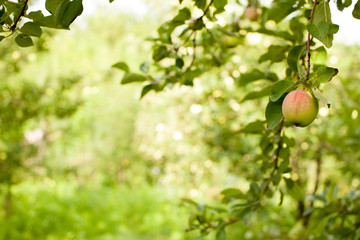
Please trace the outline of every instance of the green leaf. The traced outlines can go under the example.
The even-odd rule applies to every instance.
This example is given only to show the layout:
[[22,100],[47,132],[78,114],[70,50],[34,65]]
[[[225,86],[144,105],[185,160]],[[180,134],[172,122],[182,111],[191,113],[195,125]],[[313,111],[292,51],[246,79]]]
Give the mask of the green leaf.
[[271,62],[272,63],[279,62],[283,61],[286,57],[285,58],[285,53],[286,53],[289,46],[285,45],[285,46],[272,45],[268,48],[268,52],[264,54],[260,57],[259,62],[260,63],[270,60]]
[[141,99],[152,90],[157,91],[161,91],[163,88],[157,83],[153,83],[149,84],[143,87],[140,98]]
[[177,15],[172,19],[172,22],[180,22],[178,23],[182,24],[187,20],[191,18],[191,13],[189,9],[188,8],[184,8],[180,10],[179,10]]
[[134,82],[142,82],[147,80],[148,79],[144,76],[140,74],[132,73],[126,73],[121,81],[121,84],[126,84]]
[[214,13],[220,13],[224,11],[224,7],[226,6],[227,2],[227,0],[214,0],[213,3],[214,7],[216,8],[216,12]]
[[266,87],[263,89],[259,91],[256,91],[248,93],[241,101],[242,102],[244,102],[250,100],[261,98],[267,96],[269,96],[271,92],[271,85],[270,87]]
[[314,64],[325,64],[327,59],[327,52],[325,48],[325,47],[322,46],[318,48],[313,50],[311,54],[311,62]]
[[353,11],[352,12],[353,17],[357,19],[360,19],[360,0],[358,0],[354,7]]
[[239,79],[239,85],[242,86],[243,86],[251,82],[259,80],[264,80],[277,81],[278,79],[277,75],[276,74],[271,72],[265,73],[257,69],[253,69],[252,72],[245,73],[241,74],[240,78]]
[[176,66],[180,69],[182,69],[184,65],[184,63],[183,59],[178,57],[179,58],[176,58],[175,62]]
[[52,14],[54,14],[59,4],[60,4],[65,1],[67,0],[46,0],[45,4],[45,8]]
[[195,2],[195,6],[202,10],[205,10],[207,1],[205,0],[196,0]]
[[260,189],[257,183],[255,182],[251,182],[250,185],[250,190],[248,190],[256,196],[260,193]]
[[283,80],[278,82],[277,82],[272,86],[271,91],[270,99],[273,103],[274,102],[281,98],[281,96],[289,90],[294,84],[294,82],[290,80]]
[[242,219],[246,217],[246,215],[247,215],[252,212],[253,208],[254,207],[250,206],[245,208],[244,209],[236,214],[236,217],[240,219]]
[[303,53],[305,48],[305,45],[300,45],[293,47],[289,52],[287,59],[289,66],[293,71],[298,72],[299,72],[299,60]]
[[57,7],[54,14],[53,13],[54,17],[54,20],[56,25],[58,25],[60,22],[64,14],[66,9],[68,6],[70,2],[70,0],[63,0]]
[[111,3],[115,0],[109,0],[109,3]]
[[328,106],[326,107],[330,108],[331,104],[328,101],[321,93],[316,87],[314,90],[313,88],[313,92],[314,96],[326,105]]
[[317,27],[319,24],[319,23],[323,21],[328,23],[332,23],[331,20],[331,13],[329,4],[327,0],[321,0],[315,8],[314,14],[313,17],[313,25],[314,23]]
[[33,46],[33,42],[31,38],[27,35],[23,34],[19,34],[15,39],[15,42],[21,47],[28,47]]
[[19,30],[23,33],[30,36],[40,37],[42,34],[42,30],[39,24],[32,22],[26,22]]
[[282,112],[282,106],[283,98],[281,98],[276,101],[277,102],[269,101],[269,102],[266,108],[265,113],[266,121],[268,125],[268,128],[271,129],[275,128],[280,122],[283,117]]
[[117,68],[124,71],[125,73],[129,73],[130,70],[128,66],[125,62],[120,62],[113,64],[112,67]]
[[169,53],[166,46],[162,45],[157,47],[156,47],[153,52],[152,59],[156,62],[157,62],[165,58],[169,55]]
[[243,128],[239,131],[240,133],[253,134],[261,134],[265,131],[264,122],[259,120],[252,122],[248,124]]
[[292,196],[295,200],[302,201],[304,198],[303,194],[302,189],[297,182],[295,182],[291,179],[287,178],[283,178],[285,181],[287,190],[290,196]]
[[279,0],[277,1],[273,1],[270,8],[268,12],[268,18],[269,20],[273,20],[277,23],[281,21],[287,16],[291,13],[295,11],[297,9],[293,6],[295,5],[297,1],[295,0]]
[[288,158],[284,159],[280,164],[279,167],[279,171],[282,172],[286,171],[289,166],[289,159]]
[[226,233],[224,227],[220,227],[222,228],[218,228],[216,232],[216,240],[226,240]]
[[306,29],[306,25],[305,25],[296,18],[292,18],[290,21],[290,26],[289,26],[291,31],[293,32],[296,37],[296,39],[300,42],[302,42],[304,38],[304,30]]
[[193,239],[194,240],[199,240],[203,239],[208,235],[209,235],[210,232],[207,231],[203,233],[199,236]]
[[319,40],[329,49],[332,45],[333,38],[333,34],[337,32],[338,30],[338,26],[332,23],[331,18],[331,14],[329,5],[328,1],[324,0],[323,0],[319,2],[319,3],[315,8],[314,14],[313,17],[313,24],[309,24],[307,28],[311,35],[318,39]]
[[61,27],[68,29],[70,25],[77,17],[81,15],[83,11],[83,7],[82,0],[74,0],[68,4],[60,20]]
[[244,197],[244,195],[239,189],[235,188],[230,188],[223,190],[220,194],[220,196],[222,200],[222,202],[227,203],[231,201],[232,200],[236,199],[240,199]]
[[43,13],[39,10],[40,11],[34,11],[29,13],[26,17],[35,21],[39,21],[43,19],[44,19],[44,17]]
[[341,11],[345,10],[343,9],[348,7],[352,4],[352,0],[344,0],[346,1],[342,0],[337,0],[337,8]]
[[323,83],[330,82],[334,76],[335,77],[338,73],[338,69],[329,67],[319,67],[315,73],[314,79],[320,83]]
[[295,41],[294,35],[293,37],[288,31],[286,31],[272,30],[264,28],[261,28],[255,31],[250,29],[246,29],[246,31],[251,32],[256,32],[271,36],[279,37],[292,42]]

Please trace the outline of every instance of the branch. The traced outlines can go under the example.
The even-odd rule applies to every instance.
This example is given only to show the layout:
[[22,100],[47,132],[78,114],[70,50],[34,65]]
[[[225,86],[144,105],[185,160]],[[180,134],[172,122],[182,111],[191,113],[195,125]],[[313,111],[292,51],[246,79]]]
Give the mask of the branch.
[[19,22],[21,18],[21,17],[25,15],[26,8],[28,4],[28,1],[30,0],[25,0],[24,3],[24,5],[19,16],[18,16],[14,22],[14,23],[10,28],[11,31],[14,31],[16,29],[17,25]]
[[[320,179],[321,169],[321,152],[322,146],[319,146],[319,148],[317,151],[317,155],[315,161],[316,159],[316,167],[317,165],[316,171],[315,184],[312,195],[316,195],[318,188]],[[304,220],[303,225],[306,226],[308,225],[309,220],[311,216],[311,213],[310,213],[305,216],[304,215]],[[311,200],[309,208],[313,207],[314,205],[314,200]]]
[[210,6],[213,4],[214,0],[211,0],[210,2],[204,11],[202,16],[199,18],[201,19],[206,15],[209,10]]
[[[306,81],[310,80],[309,79],[310,69],[310,59],[311,55],[310,50],[310,46],[313,38],[312,37],[308,31],[307,51],[307,68]],[[314,2],[310,17],[309,21],[311,25],[313,21],[313,17],[316,5],[317,5],[317,0],[314,0]]]
[[281,135],[284,123],[284,119],[283,117],[280,123],[280,127],[279,130],[277,134],[279,135],[278,147],[276,150],[274,161],[274,167],[268,179],[264,188],[260,194],[259,197],[259,199],[265,194],[269,187],[271,181],[274,175],[278,168],[278,163],[280,152],[282,148],[282,139]]

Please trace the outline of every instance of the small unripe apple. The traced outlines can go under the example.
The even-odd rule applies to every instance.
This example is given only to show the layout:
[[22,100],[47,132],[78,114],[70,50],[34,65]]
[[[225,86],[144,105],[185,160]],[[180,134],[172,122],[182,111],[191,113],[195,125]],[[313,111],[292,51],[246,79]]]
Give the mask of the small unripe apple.
[[296,90],[289,93],[285,98],[282,104],[282,111],[284,118],[285,122],[301,127],[305,127],[312,123],[316,117],[318,113],[318,108],[319,108],[317,99],[309,92],[305,90]]
[[259,16],[259,14],[256,7],[248,7],[247,9],[246,7],[245,13],[245,17],[251,21],[257,21],[257,20]]

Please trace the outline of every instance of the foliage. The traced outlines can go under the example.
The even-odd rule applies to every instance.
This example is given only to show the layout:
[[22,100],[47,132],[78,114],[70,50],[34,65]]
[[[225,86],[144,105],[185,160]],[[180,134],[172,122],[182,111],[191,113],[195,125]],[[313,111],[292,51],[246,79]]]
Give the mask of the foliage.
[[[325,55],[327,51],[322,45],[329,49],[333,44],[333,36],[340,28],[332,22],[329,1],[312,1],[308,4],[304,1],[273,1],[270,6],[261,6],[261,19],[254,23],[241,14],[248,6],[236,1],[179,1],[179,9],[177,14],[159,27],[157,37],[151,39],[153,45],[152,64],[146,63],[146,68],[140,67],[141,73],[132,73],[125,62],[118,62],[112,66],[125,72],[121,84],[137,82],[145,83],[142,90],[141,98],[153,90],[158,92],[179,85],[193,86],[195,80],[205,78],[208,72],[216,73],[220,67],[221,77],[226,77],[237,83],[238,87],[250,91],[252,85],[259,89],[246,95],[243,101],[257,101],[262,98],[269,97],[268,104],[264,110],[266,122],[261,119],[256,119],[238,131],[228,130],[227,139],[237,133],[260,135],[259,144],[261,152],[253,157],[253,167],[259,168],[260,178],[251,179],[251,174],[245,178],[251,182],[245,191],[233,188],[224,190],[222,195],[229,208],[220,208],[201,205],[189,199],[185,201],[198,210],[189,220],[189,231],[199,230],[199,239],[208,235],[212,229],[216,230],[216,239],[225,239],[227,226],[240,222],[251,223],[261,216],[269,206],[273,206],[276,198],[280,199],[278,204],[282,206],[284,198],[291,198],[298,210],[293,212],[293,226],[283,232],[269,230],[269,236],[277,238],[285,238],[284,234],[292,238],[320,238],[329,237],[339,239],[355,239],[359,237],[358,223],[359,206],[357,205],[358,191],[349,189],[341,198],[328,193],[336,191],[337,186],[324,182],[322,192],[318,192],[320,183],[319,178],[327,147],[320,143],[312,157],[316,162],[316,172],[311,191],[307,190],[308,186],[307,177],[298,175],[298,156],[293,158],[291,149],[296,150],[296,140],[287,133],[292,131],[285,129],[290,126],[284,121],[281,105],[286,94],[295,89],[307,89],[326,106],[331,107],[328,101],[319,91],[338,74],[338,68],[326,66],[326,57],[321,61],[315,61],[314,56]],[[268,40],[269,44],[261,46],[265,49],[257,60],[257,66],[249,64],[250,70],[240,72],[236,71],[246,62],[240,53],[245,53],[247,36],[255,33],[261,35],[263,40]],[[351,4],[338,1],[337,5],[340,11]],[[349,210],[346,203],[349,196],[353,196],[353,207]],[[234,38],[234,44],[223,38],[230,36]],[[357,4],[352,14],[356,17]],[[327,142],[327,138],[320,140]]]
[[[40,26],[44,33],[36,44],[40,61],[34,66],[27,66],[26,57],[13,57],[20,53],[9,47],[2,47],[4,76],[17,80],[2,83],[1,128],[3,142],[9,146],[14,142],[23,148],[6,148],[0,163],[5,170],[1,172],[12,186],[13,200],[3,193],[3,204],[13,203],[13,212],[0,220],[2,236],[6,239],[19,238],[80,239],[157,238],[164,235],[164,239],[185,239],[196,235],[194,239],[359,239],[359,127],[358,48],[333,48],[333,36],[339,27],[331,22],[328,1],[274,1],[269,5],[263,5],[259,2],[227,1],[223,0],[193,1],[179,1],[179,10],[158,29],[158,36],[149,40],[152,52],[146,62],[147,48],[134,35],[148,34],[152,21],[143,20],[136,29],[132,20],[118,18],[95,19],[91,24],[68,38],[56,38],[50,48],[48,43],[44,43],[45,25]],[[282,120],[281,105],[286,93],[297,88],[307,88],[321,101],[319,118],[305,129],[291,127]],[[24,133],[44,122],[51,125],[46,127],[54,138],[34,165],[32,161],[39,149],[25,141]],[[183,203],[191,207],[186,235],[178,233],[186,221],[160,195],[168,188],[170,196],[178,188],[182,189]],[[133,86],[114,86],[116,72],[109,72],[109,67],[119,56],[122,61],[112,65],[125,73],[121,82],[125,84],[140,82],[143,86],[141,105],[133,102]],[[70,1],[47,1],[47,8],[55,11],[49,19],[64,15]],[[257,21],[251,21],[243,15],[248,4],[257,9],[261,15]],[[22,7],[8,15],[13,20],[27,18],[26,7],[27,1],[22,1]],[[22,34],[39,33],[38,29],[26,24]],[[341,10],[351,5],[351,1],[337,1],[337,7]],[[87,98],[84,106],[77,111],[78,96]],[[38,165],[31,174],[24,174],[29,162],[33,166]],[[41,190],[43,185],[31,180],[37,170],[39,182],[49,186]],[[58,24],[45,27],[65,27],[61,16]],[[160,185],[162,192],[157,188],[146,189],[147,184]],[[357,18],[359,4],[355,3],[353,14]],[[58,126],[67,126],[63,132],[55,131]],[[143,62],[135,72],[134,62]],[[156,96],[151,91],[166,92]],[[61,121],[56,117],[72,117]],[[61,182],[70,175],[71,181]],[[22,28],[15,28],[12,32],[20,32]],[[107,32],[103,26],[112,26]],[[178,202],[171,197],[172,205]],[[133,33],[124,32],[129,27]],[[7,159],[12,154],[18,158]]]

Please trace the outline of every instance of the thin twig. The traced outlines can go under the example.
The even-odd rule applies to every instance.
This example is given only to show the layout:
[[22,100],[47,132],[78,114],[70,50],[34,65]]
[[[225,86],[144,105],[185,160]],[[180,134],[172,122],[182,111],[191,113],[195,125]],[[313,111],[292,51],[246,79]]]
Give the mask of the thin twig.
[[194,50],[192,60],[188,68],[190,71],[190,69],[193,65],[195,61],[196,57],[196,32],[194,33],[193,46],[193,52]]
[[210,6],[213,4],[214,0],[211,0],[210,2],[204,11],[203,15],[200,17],[202,18],[206,15],[209,10]]
[[[310,50],[310,46],[313,38],[312,37],[310,34],[310,32],[308,32],[307,50],[307,68],[306,81],[310,80],[309,79],[310,69],[311,64],[310,63],[311,60],[310,59],[311,55]],[[317,5],[317,0],[314,0],[314,2],[310,17],[309,22],[310,20],[310,24],[312,24],[316,5]]]
[[21,18],[21,17],[25,15],[26,8],[28,4],[28,1],[30,0],[25,0],[24,3],[24,5],[19,16],[16,19],[10,29],[12,30],[10,31],[14,31],[16,29],[17,25],[19,22]]

